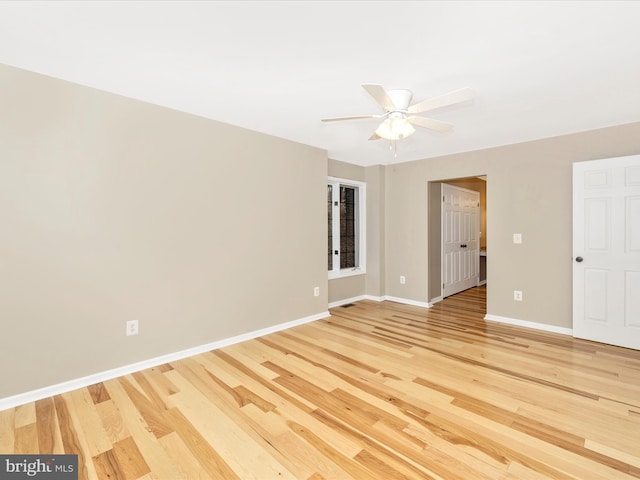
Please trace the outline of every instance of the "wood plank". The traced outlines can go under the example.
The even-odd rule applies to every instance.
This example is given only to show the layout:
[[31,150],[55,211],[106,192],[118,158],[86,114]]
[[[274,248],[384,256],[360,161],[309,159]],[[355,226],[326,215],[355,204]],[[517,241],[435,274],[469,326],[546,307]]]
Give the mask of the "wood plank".
[[77,420],[78,428],[82,430],[81,438],[86,446],[86,450],[87,456],[91,457],[111,449],[112,443],[103,426],[102,421],[96,409],[91,395],[88,389],[80,389],[69,393],[67,398],[73,403],[73,408],[74,416]]
[[78,435],[78,430],[73,421],[74,412],[72,411],[73,407],[73,402],[65,400],[64,395],[58,395],[53,397],[57,419],[63,446],[64,453],[78,455],[78,475],[87,479],[96,477],[92,462],[87,462],[86,449],[83,447],[82,442]]
[[88,386],[87,388],[95,404],[98,404],[105,401],[110,399],[107,391],[105,388],[103,383],[100,383]]
[[32,424],[36,423],[36,411],[34,403],[30,403],[16,407],[15,412],[15,427],[18,428]]
[[159,439],[168,455],[178,467],[182,470],[178,478],[188,480],[208,480],[211,478],[208,472],[203,468],[201,464],[177,433],[174,432]]
[[132,437],[129,437],[117,442],[113,444],[113,451],[117,461],[120,473],[124,474],[125,478],[138,478],[150,472],[150,470],[135,442]]
[[107,451],[95,456],[93,459],[94,466],[96,470],[97,477],[101,479],[118,480],[126,480],[127,478],[121,468],[113,450],[109,450]]
[[15,450],[25,454],[35,454],[39,453],[37,425],[34,423],[33,423],[16,428],[15,433]]
[[0,411],[0,452],[7,454],[14,454],[15,436],[15,414],[16,408]]
[[57,426],[55,420],[56,416],[55,412],[54,403],[51,398],[46,398],[35,402],[36,422],[38,437],[38,453],[51,454],[57,453],[54,448]]
[[109,400],[104,401],[96,405],[96,411],[101,419],[102,424],[106,434],[110,440],[112,444],[131,436],[127,426],[113,400],[110,397]]

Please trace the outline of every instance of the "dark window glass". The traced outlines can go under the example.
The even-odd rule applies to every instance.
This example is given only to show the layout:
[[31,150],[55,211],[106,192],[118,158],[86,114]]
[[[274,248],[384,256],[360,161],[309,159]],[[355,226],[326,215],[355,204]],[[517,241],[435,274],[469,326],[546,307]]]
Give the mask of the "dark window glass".
[[357,239],[356,224],[356,189],[352,187],[340,186],[340,269],[353,268],[357,265],[356,250]]

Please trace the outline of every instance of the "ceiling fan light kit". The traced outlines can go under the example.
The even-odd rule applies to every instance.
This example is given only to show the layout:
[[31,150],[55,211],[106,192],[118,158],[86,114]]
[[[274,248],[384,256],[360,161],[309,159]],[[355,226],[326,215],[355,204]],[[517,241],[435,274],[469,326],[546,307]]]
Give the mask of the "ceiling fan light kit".
[[394,142],[408,137],[417,131],[413,125],[440,132],[446,132],[453,128],[452,124],[431,118],[422,117],[418,115],[429,111],[463,102],[472,99],[474,95],[470,88],[463,88],[411,105],[413,95],[411,91],[404,89],[386,91],[381,85],[373,84],[363,84],[362,86],[383,109],[385,113],[376,115],[362,115],[346,117],[338,117],[322,119],[323,122],[362,119],[379,118],[383,119],[369,140],[376,140],[383,138]]
[[382,138],[390,140],[397,140],[405,138],[416,132],[416,130],[410,122],[403,116],[392,114],[381,123],[375,131],[376,135]]

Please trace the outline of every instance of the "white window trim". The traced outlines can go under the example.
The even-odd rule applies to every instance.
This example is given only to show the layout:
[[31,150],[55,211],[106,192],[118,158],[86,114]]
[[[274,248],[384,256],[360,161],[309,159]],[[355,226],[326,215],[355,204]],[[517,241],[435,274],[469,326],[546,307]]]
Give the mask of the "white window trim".
[[[358,187],[358,198],[359,240],[358,251],[359,265],[354,268],[328,270],[328,280],[366,274],[366,183],[358,181],[329,176],[327,184],[334,184],[334,188],[341,185],[354,187]],[[339,231],[339,216],[333,215],[333,232]]]

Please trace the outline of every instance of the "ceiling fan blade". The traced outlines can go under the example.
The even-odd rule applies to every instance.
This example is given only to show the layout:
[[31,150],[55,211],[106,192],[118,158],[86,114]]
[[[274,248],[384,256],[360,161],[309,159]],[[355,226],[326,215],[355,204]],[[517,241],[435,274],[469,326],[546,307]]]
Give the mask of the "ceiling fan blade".
[[321,119],[322,122],[327,122],[338,121],[349,120],[366,119],[375,118],[379,118],[382,116],[380,115],[358,115],[360,116],[356,116],[338,117]]
[[415,125],[440,132],[445,132],[450,130],[455,126],[449,123],[434,119],[416,116],[408,117],[409,122]]
[[392,100],[385,90],[381,85],[373,84],[363,84],[362,86],[374,99],[385,111],[391,111],[395,109],[395,106]]
[[470,100],[474,97],[474,91],[470,88],[466,87],[435,97],[431,98],[410,106],[407,111],[410,113],[420,113],[455,104]]

